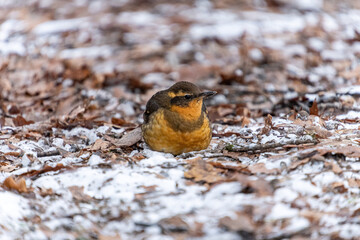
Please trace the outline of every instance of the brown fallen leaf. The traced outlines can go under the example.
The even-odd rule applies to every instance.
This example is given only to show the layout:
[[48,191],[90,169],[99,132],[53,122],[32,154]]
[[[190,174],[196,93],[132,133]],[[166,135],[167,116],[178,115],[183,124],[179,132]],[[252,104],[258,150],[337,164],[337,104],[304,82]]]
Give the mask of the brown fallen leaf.
[[194,223],[190,225],[189,235],[192,236],[196,237],[200,237],[204,235],[203,229],[204,223],[199,222],[195,221]]
[[93,145],[94,146],[91,146],[90,150],[92,151],[105,150],[109,148],[110,144],[110,142],[102,140],[103,139],[97,139]]
[[337,174],[342,173],[343,171],[339,165],[334,161],[329,161],[331,162],[325,162],[325,166],[329,166],[330,165],[333,172]]
[[36,170],[31,170],[27,172],[20,174],[19,176],[33,177],[38,175],[44,173],[51,171],[57,171],[63,169],[72,169],[72,167],[68,166],[64,166],[63,164],[59,163],[54,167],[52,167],[48,165],[45,165],[42,169]]
[[241,183],[242,186],[244,186],[242,192],[247,193],[251,193],[255,192],[258,196],[269,196],[273,194],[274,190],[274,189],[270,184],[269,182],[262,178],[260,178],[254,179],[254,178],[244,174],[237,174],[233,176],[233,179],[236,180]]
[[310,116],[311,115],[319,116],[318,108],[316,99],[315,99],[309,111],[310,112]]
[[97,237],[100,237],[97,239],[102,240],[120,240],[122,239],[119,234],[114,235],[116,236],[101,235],[101,234]]
[[23,154],[20,152],[7,152],[3,154],[6,156],[11,156],[18,157]]
[[269,113],[265,119],[265,125],[261,131],[260,135],[261,134],[264,135],[268,134],[273,127],[272,118],[272,117]]
[[[225,150],[223,150],[223,154],[224,156],[232,158],[238,160],[241,155],[241,153],[239,152],[232,152]],[[239,166],[238,164],[237,166]]]
[[329,145],[318,149],[318,152],[322,155],[329,154],[327,153],[334,154],[341,154],[347,157],[355,158],[359,158],[360,156],[360,146],[354,145],[343,146],[341,145]]
[[75,119],[86,111],[86,107],[88,106],[83,106],[87,104],[81,104],[83,105],[79,105],[71,109],[71,111],[66,115],[67,119]]
[[[309,115],[305,120],[300,119],[302,118],[297,118],[294,120],[294,124],[301,126],[305,128],[312,127],[312,126],[316,126],[321,125],[319,126],[324,127],[326,126],[325,121],[321,118],[317,116],[313,115]],[[317,123],[316,125],[313,123]]]
[[131,146],[138,142],[142,139],[142,132],[140,127],[138,127],[124,135],[121,139],[112,141],[113,144],[118,147],[126,147]]
[[92,74],[92,70],[91,69],[88,65],[83,62],[79,61],[76,59],[72,59],[68,60],[64,60],[65,71],[63,71],[63,77],[64,79],[69,78],[74,80],[75,81],[79,81],[79,82],[83,81],[87,78]]
[[332,136],[332,133],[330,131],[320,128],[322,127],[316,126],[309,126],[305,128],[308,133],[311,134],[315,134],[317,138],[324,139],[328,138]]
[[354,212],[353,210],[353,215],[352,213],[351,217],[356,217],[360,216],[360,208],[356,209]]
[[16,168],[17,167],[12,164],[10,164],[6,162],[1,162],[2,160],[0,157],[0,172],[11,172],[16,169]]
[[40,196],[44,197],[53,195],[54,193],[53,189],[49,188],[39,188],[39,192]]
[[28,125],[34,123],[34,121],[28,121],[24,118],[22,116],[18,115],[17,117],[13,119],[13,122],[15,126],[21,126]]
[[236,215],[237,215],[234,219],[227,216],[220,219],[219,220],[219,226],[235,232],[243,232],[250,233],[253,235],[256,228],[256,226],[251,217],[245,213],[237,212]]
[[19,192],[20,193],[24,193],[28,192],[28,190],[26,186],[26,182],[24,178],[21,177],[21,178],[15,180],[11,175],[10,177],[6,178],[2,186],[7,189],[11,190],[15,190]]
[[345,187],[343,182],[333,182],[331,185],[332,189],[335,190],[336,193],[343,193],[347,192],[348,189]]
[[231,165],[223,165],[222,163],[218,162],[211,162],[208,164],[210,164],[214,167],[222,169],[224,169],[232,171],[245,173],[249,173],[251,172],[247,169],[247,165],[239,163],[235,166]]
[[348,182],[350,187],[354,187],[359,188],[360,186],[360,179],[355,179],[351,178],[347,180],[349,181]]
[[359,66],[355,67],[355,68],[351,70],[347,70],[339,73],[340,76],[345,78],[346,79],[357,78],[360,74],[360,66]]
[[111,118],[111,123],[116,125],[121,126],[127,123],[124,119],[118,118]]
[[40,82],[33,83],[26,87],[26,94],[30,95],[31,96],[43,96],[49,94],[49,89],[54,89],[55,82],[51,81],[38,81]]
[[135,153],[131,159],[136,162],[139,161],[140,161],[146,158],[143,154],[139,153]]
[[69,189],[74,199],[75,200],[81,202],[85,202],[85,203],[90,201],[91,199],[92,201],[92,197],[84,193],[84,186],[70,186]]
[[289,168],[289,170],[293,170],[300,166],[307,164],[311,159],[310,157],[306,158],[305,158],[301,160],[299,160],[292,162]]
[[216,169],[210,164],[203,160],[203,159],[199,158],[194,161],[192,166],[189,170],[184,173],[184,177],[190,179],[194,179],[195,182],[199,182],[214,183],[225,180],[224,179],[224,178],[219,175],[219,171]]
[[20,114],[20,109],[14,104],[13,103],[10,107],[9,106],[8,113],[13,115],[16,114]]
[[166,233],[171,232],[188,232],[190,227],[189,226],[180,216],[174,216],[172,217],[163,219],[158,222],[159,227],[163,230],[162,231]]
[[308,219],[312,222],[319,222],[321,218],[326,214],[322,212],[319,212],[317,209],[313,210],[308,210],[304,209],[300,212],[300,216],[304,217]]
[[251,122],[250,118],[249,118],[245,116],[244,115],[241,119],[241,127],[244,127],[250,124]]
[[257,164],[249,165],[248,168],[251,172],[251,173],[256,174],[260,173],[269,174],[276,174],[280,172],[280,169],[274,169],[276,168],[270,169],[266,168],[265,164],[263,163],[255,163]]

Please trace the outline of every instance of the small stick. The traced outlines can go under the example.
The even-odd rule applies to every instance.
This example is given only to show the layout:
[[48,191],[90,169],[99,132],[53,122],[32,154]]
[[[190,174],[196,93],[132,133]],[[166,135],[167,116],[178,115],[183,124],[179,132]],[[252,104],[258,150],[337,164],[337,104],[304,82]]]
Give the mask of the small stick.
[[314,139],[295,139],[297,140],[290,141],[283,143],[275,143],[263,144],[252,146],[240,146],[236,145],[234,146],[230,146],[226,148],[228,151],[237,152],[257,151],[265,150],[270,149],[282,147],[293,147],[287,145],[294,145],[309,144],[309,143],[313,144],[317,144],[318,142],[318,140]]
[[59,150],[52,150],[54,151],[44,152],[37,153],[37,157],[41,158],[42,157],[47,157],[52,156],[61,155]]

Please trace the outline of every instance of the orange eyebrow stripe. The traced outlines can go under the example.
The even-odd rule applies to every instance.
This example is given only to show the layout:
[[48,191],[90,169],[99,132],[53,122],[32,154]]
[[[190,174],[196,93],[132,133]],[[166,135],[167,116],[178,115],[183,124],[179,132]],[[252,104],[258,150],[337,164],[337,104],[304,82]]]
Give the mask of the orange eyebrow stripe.
[[168,97],[169,95],[172,99],[173,98],[177,96],[184,96],[188,94],[189,93],[186,93],[182,91],[176,93],[172,92],[168,92]]

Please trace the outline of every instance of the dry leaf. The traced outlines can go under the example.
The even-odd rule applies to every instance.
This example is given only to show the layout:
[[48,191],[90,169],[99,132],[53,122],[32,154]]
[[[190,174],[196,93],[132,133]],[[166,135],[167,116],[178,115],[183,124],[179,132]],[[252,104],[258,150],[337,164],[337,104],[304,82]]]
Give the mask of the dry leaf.
[[331,167],[333,172],[337,174],[342,173],[343,171],[339,165],[334,161],[329,161],[331,162],[325,162],[325,166],[329,164]]
[[255,163],[257,164],[249,165],[248,168],[251,172],[251,173],[256,174],[262,173],[267,174],[277,174],[281,171],[278,169],[267,169],[264,163]]
[[99,240],[120,240],[122,239],[119,234],[114,235],[116,236],[112,236],[102,235],[100,234],[98,237]]
[[124,119],[118,118],[111,118],[111,123],[115,125],[121,126],[127,123]]
[[340,76],[346,79],[356,78],[356,77],[360,76],[360,66],[356,66],[355,68],[351,70],[347,70],[339,73]]
[[93,145],[94,146],[91,146],[90,150],[95,151],[101,150],[105,150],[109,148],[110,144],[110,142],[102,140],[103,139],[97,139]]
[[219,220],[219,224],[221,227],[225,227],[227,229],[231,231],[238,232],[243,231],[248,233],[252,233],[255,231],[256,227],[253,221],[249,215],[239,212],[237,212],[237,215],[235,219],[231,218],[227,216],[220,219]]
[[250,118],[246,117],[245,115],[243,118],[242,116],[241,123],[241,127],[244,127],[250,124],[251,122]]
[[119,147],[131,146],[138,142],[142,139],[142,132],[140,127],[137,128],[131,131],[124,135],[121,139],[113,141],[112,143],[116,146]]
[[188,232],[189,230],[189,225],[179,216],[174,216],[172,217],[163,219],[158,222],[159,227],[161,228],[163,232]]
[[340,146],[342,145],[336,146],[336,145],[334,146],[323,146],[323,147],[318,149],[319,153],[322,155],[329,154],[327,153],[336,154],[341,154],[347,157],[354,158],[359,158],[360,156],[360,146],[356,146],[352,145],[348,146]]
[[272,117],[269,113],[265,119],[265,125],[262,130],[261,133],[263,135],[264,135],[268,134],[273,127],[272,118]]
[[190,234],[192,236],[196,237],[200,237],[204,235],[203,229],[204,223],[195,221],[194,223],[190,225],[189,235]]
[[69,189],[73,197],[76,201],[83,202],[88,202],[92,200],[92,197],[84,193],[84,186],[70,186]]
[[4,117],[0,117],[0,128],[5,125],[5,118]]
[[17,168],[13,165],[15,164],[10,164],[6,162],[1,162],[2,160],[0,159],[0,172],[11,172]]
[[28,190],[26,186],[26,182],[24,178],[20,178],[15,180],[11,175],[10,177],[6,178],[4,182],[3,183],[3,187],[8,189],[11,190],[15,190],[19,192],[20,193],[24,193],[28,192]]
[[[238,162],[236,166],[232,165],[223,165],[222,163],[218,162],[210,162],[209,164],[213,165],[212,166],[217,168],[229,170],[239,172],[245,173],[249,173],[251,172],[247,169],[247,165],[239,163]],[[230,153],[232,153],[231,151]]]
[[196,159],[198,160],[195,160],[194,164],[191,168],[191,169],[184,173],[184,177],[190,179],[194,179],[195,182],[200,182],[213,183],[218,182],[224,180],[223,177],[219,176],[217,171],[216,170],[212,165],[201,159]]
[[332,133],[330,131],[320,128],[322,127],[316,126],[310,126],[305,128],[309,134],[315,134],[317,138],[324,139],[328,138],[332,136]]
[[16,105],[12,104],[8,110],[8,113],[13,115],[16,114],[20,114],[20,110]]
[[63,164],[59,163],[54,167],[52,167],[48,165],[45,165],[42,169],[38,170],[31,170],[27,172],[21,174],[20,176],[25,176],[30,177],[37,176],[37,175],[51,171],[57,171],[63,169],[71,169],[71,167],[69,166],[64,166]]
[[345,187],[343,182],[333,182],[331,185],[332,188],[338,193],[343,193],[347,192],[347,188]]
[[349,181],[348,182],[350,187],[354,187],[359,188],[360,186],[360,179],[355,179],[351,178],[347,180]]
[[54,193],[53,189],[49,188],[41,188],[38,190],[40,190],[39,192],[40,196],[44,197],[53,195]]
[[254,192],[259,196],[269,196],[273,194],[274,190],[272,186],[271,186],[269,182],[262,178],[255,179],[244,174],[236,174],[233,178],[239,182],[240,182],[242,186],[244,186],[243,192],[246,193],[250,193]]
[[3,154],[6,156],[11,156],[18,157],[23,153],[19,152],[7,152]]
[[320,116],[319,115],[318,108],[316,99],[315,99],[310,109],[310,115]]
[[21,126],[28,125],[34,123],[34,121],[28,121],[24,118],[22,116],[18,115],[17,117],[13,119],[13,122],[15,126]]
[[293,170],[300,166],[307,164],[311,159],[312,158],[304,158],[306,159],[299,160],[292,162],[289,168],[289,170]]

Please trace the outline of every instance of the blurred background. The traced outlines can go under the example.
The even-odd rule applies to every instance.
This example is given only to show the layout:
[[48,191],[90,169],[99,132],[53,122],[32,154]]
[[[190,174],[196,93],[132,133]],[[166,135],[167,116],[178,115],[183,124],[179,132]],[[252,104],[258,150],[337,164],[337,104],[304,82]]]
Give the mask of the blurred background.
[[355,107],[360,90],[353,86],[359,83],[360,27],[360,2],[355,0],[302,0],[217,0],[177,1],[155,0],[93,0],[60,1],[44,0],[18,1],[2,0],[0,6],[0,116],[2,125],[14,125],[10,118],[19,114],[27,121],[41,121],[67,114],[77,105],[86,105],[85,117],[107,121],[111,119],[118,124],[141,124],[145,102],[157,91],[168,87],[176,81],[190,81],[197,84],[202,88],[216,90],[219,94],[209,102],[211,120],[221,123],[226,115],[228,123],[239,123],[238,116],[261,117],[269,113],[275,115],[287,114],[291,111],[307,110],[316,98],[322,113],[329,116]]

